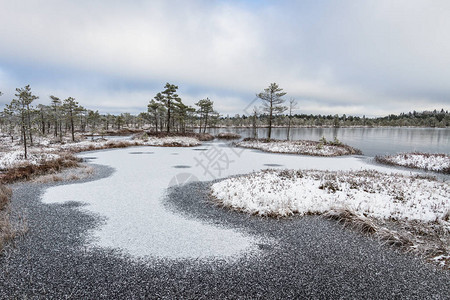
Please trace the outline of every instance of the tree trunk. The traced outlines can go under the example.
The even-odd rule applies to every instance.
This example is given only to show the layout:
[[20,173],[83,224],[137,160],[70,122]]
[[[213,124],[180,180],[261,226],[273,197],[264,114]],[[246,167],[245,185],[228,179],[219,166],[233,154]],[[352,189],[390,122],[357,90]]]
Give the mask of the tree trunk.
[[43,114],[41,114],[42,131],[42,134],[45,135],[46,124]]
[[291,114],[289,117],[288,123],[287,138],[288,142],[290,139],[290,134],[291,120]]
[[169,134],[170,130],[170,111],[171,113],[170,101],[168,101],[168,108],[167,113],[168,111],[167,118],[167,131]]
[[54,136],[57,137],[58,135],[58,121],[55,117],[54,130]]
[[27,124],[28,122],[27,126],[29,131],[30,143],[30,145],[33,146],[32,132],[31,127],[31,120],[29,108],[29,106],[27,103]]
[[25,119],[23,115],[23,112],[22,114],[22,132],[23,136],[24,152],[24,156],[26,160],[27,158],[27,141],[26,132]]
[[62,121],[60,121],[59,124],[59,132],[60,140],[62,143]]
[[203,133],[206,133],[207,124],[208,120],[208,113],[206,113],[205,118],[204,130]]
[[272,121],[272,107],[270,108],[269,121],[268,136],[269,141],[271,138]]
[[71,129],[72,139],[73,143],[75,141],[74,134],[74,125],[72,111],[70,113]]

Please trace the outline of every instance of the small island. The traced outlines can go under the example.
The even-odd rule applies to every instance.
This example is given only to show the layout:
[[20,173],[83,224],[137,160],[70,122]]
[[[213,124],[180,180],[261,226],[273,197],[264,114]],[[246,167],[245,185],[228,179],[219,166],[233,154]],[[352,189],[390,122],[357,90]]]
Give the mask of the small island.
[[221,132],[223,133],[219,133],[217,136],[218,139],[223,139],[227,140],[236,139],[240,139],[241,137],[241,135],[235,133],[229,132]]
[[375,158],[377,162],[389,165],[400,166],[409,168],[422,169],[422,170],[438,172],[446,174],[450,174],[450,156],[446,154],[439,154],[421,153],[417,152],[415,153],[402,153],[394,155],[382,156],[378,156]]
[[373,235],[390,245],[399,247],[407,252],[413,252],[425,256],[430,260],[448,268],[450,261],[450,242],[448,233],[450,232],[450,209],[448,202],[450,191],[448,182],[440,182],[433,177],[387,174],[371,170],[351,171],[282,170],[263,170],[263,171],[226,179],[212,185],[211,192],[214,202],[231,209],[258,216],[280,218],[296,215],[320,215],[337,221],[364,233]]
[[344,144],[335,138],[334,141],[327,141],[324,137],[318,141],[301,140],[293,141],[266,139],[257,139],[247,138],[242,141],[235,144],[238,147],[262,150],[262,151],[275,153],[298,154],[316,156],[325,156],[329,157],[333,156],[354,155],[359,155],[363,153],[360,150]]

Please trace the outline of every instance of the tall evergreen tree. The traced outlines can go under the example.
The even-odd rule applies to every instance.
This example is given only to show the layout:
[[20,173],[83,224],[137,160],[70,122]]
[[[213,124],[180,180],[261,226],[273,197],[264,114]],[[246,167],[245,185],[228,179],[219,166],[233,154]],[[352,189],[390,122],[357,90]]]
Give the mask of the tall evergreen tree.
[[18,98],[12,100],[11,105],[11,109],[16,112],[17,112],[20,117],[20,125],[22,137],[24,148],[24,156],[27,160],[27,134],[29,135],[30,141],[30,145],[32,145],[31,114],[31,103],[35,100],[40,98],[32,94],[31,89],[29,84],[23,88],[16,88],[17,94],[14,95]]
[[264,91],[256,95],[263,101],[263,111],[269,114],[268,123],[269,121],[268,134],[268,138],[270,141],[271,135],[272,125],[273,119],[276,114],[284,112],[288,108],[282,105],[286,101],[282,97],[287,94],[281,90],[284,90],[275,83],[271,83],[268,88],[264,89]]
[[203,121],[204,127],[203,131],[205,134],[208,123],[208,117],[214,112],[213,105],[215,103],[208,98],[205,99],[202,99],[198,101],[198,102],[194,104],[199,107],[198,112],[200,116],[200,133],[202,130],[202,119]]
[[158,95],[154,96],[156,97],[150,101],[147,107],[149,108],[147,109],[150,117],[153,121],[154,122],[156,133],[158,130],[158,125],[160,109],[161,103],[155,102],[157,101],[158,101],[159,96],[162,96],[159,92]]
[[170,132],[170,128],[172,120],[171,121],[171,116],[174,110],[174,105],[181,102],[181,99],[176,92],[178,88],[178,86],[168,83],[167,82],[164,88],[166,89],[160,93],[157,94],[154,99],[157,101],[162,103],[167,110],[167,132]]
[[[54,124],[54,136],[57,137],[58,135],[58,129],[62,127],[60,124],[61,122],[61,117],[62,109],[61,107],[62,103],[60,99],[57,97],[52,95],[50,96],[51,102],[51,107],[53,116],[52,117]],[[62,140],[62,132],[60,132],[60,137]]]
[[65,99],[63,105],[64,110],[68,119],[70,123],[72,141],[74,142],[75,140],[74,132],[75,132],[74,124],[74,120],[76,116],[79,112],[79,107],[78,102],[75,101],[75,98],[71,97]]

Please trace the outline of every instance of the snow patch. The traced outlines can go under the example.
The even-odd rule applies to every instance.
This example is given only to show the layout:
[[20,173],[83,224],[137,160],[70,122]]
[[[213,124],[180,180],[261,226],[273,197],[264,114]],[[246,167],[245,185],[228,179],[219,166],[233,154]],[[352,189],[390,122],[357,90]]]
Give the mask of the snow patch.
[[443,223],[448,227],[450,223],[444,220],[444,216],[450,209],[450,185],[446,182],[433,181],[429,179],[397,174],[388,175],[374,171],[364,171],[336,172],[309,170],[305,171],[275,170],[267,170],[248,175],[227,179],[212,185],[212,194],[223,205],[252,214],[263,215],[286,216],[296,214],[322,214],[333,209],[346,208],[358,214],[383,219],[399,219],[418,220],[428,222],[438,221]]
[[450,171],[450,155],[440,154],[414,153],[402,153],[400,154],[378,158],[379,161],[384,162],[390,164],[427,170],[449,173]]
[[336,156],[356,154],[360,154],[360,151],[345,145],[338,145],[327,143],[323,143],[312,141],[288,141],[272,140],[270,141],[264,140],[248,139],[235,144],[239,147],[257,149],[268,152],[281,153],[299,154],[319,156]]
[[60,158],[60,155],[53,153],[49,153],[43,150],[44,149],[38,150],[37,149],[27,154],[27,159],[25,159],[23,150],[17,150],[8,152],[0,153],[0,169],[7,169],[25,164],[38,165],[46,161],[54,160]]

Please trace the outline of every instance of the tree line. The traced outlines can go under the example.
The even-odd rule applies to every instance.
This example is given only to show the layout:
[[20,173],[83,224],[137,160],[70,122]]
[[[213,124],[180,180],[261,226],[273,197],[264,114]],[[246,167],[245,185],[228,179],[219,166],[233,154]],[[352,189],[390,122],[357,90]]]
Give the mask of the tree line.
[[164,90],[156,94],[153,99],[150,100],[148,106],[146,119],[150,121],[155,131],[178,132],[185,133],[188,128],[192,131],[194,127],[199,126],[199,131],[206,132],[207,126],[216,125],[219,118],[219,113],[214,110],[214,102],[208,98],[202,99],[195,103],[196,108],[190,106],[183,103],[181,97],[177,94],[178,86],[170,83],[165,83]]
[[[28,146],[33,146],[35,136],[53,136],[56,141],[62,142],[64,137],[68,136],[75,142],[75,132],[104,135],[111,130],[120,130],[124,128],[147,129],[161,131],[184,133],[198,127],[200,132],[206,132],[208,127],[217,125],[219,118],[219,113],[214,110],[214,102],[208,98],[202,99],[195,103],[196,108],[184,104],[181,98],[177,93],[178,86],[167,83],[162,91],[155,96],[148,104],[146,112],[142,112],[137,115],[133,115],[129,113],[123,113],[119,115],[107,114],[100,114],[98,110],[94,111],[81,106],[72,96],[63,99],[50,94],[48,104],[35,104],[38,97],[32,91],[30,85],[16,89],[15,97],[4,108],[0,113],[0,131],[14,142],[14,139],[19,138],[24,150],[25,158],[27,158]],[[0,96],[4,95],[0,90]]]
[[[344,114],[340,115],[329,115],[297,114],[283,114],[275,115],[272,120],[272,125],[282,127],[294,126],[297,127],[385,127],[421,127],[444,128],[450,126],[450,113],[443,109],[439,110],[402,113],[397,115],[391,114],[387,116],[370,118],[363,116],[353,116]],[[252,127],[255,122],[254,115],[246,114],[241,115],[237,114],[233,116],[227,116],[221,117],[218,123],[219,126]],[[266,113],[257,114],[256,123],[258,127],[263,126],[268,126],[269,115]]]
[[[33,146],[33,140],[36,135],[45,136],[51,135],[57,140],[62,141],[65,136],[69,135],[72,141],[75,141],[75,132],[79,132],[102,133],[111,129],[119,129],[125,125],[135,124],[139,121],[139,117],[135,117],[127,113],[116,116],[109,114],[101,114],[97,111],[90,110],[85,108],[77,102],[75,98],[71,97],[63,99],[53,95],[49,96],[49,105],[42,104],[34,105],[34,102],[40,98],[32,92],[30,85],[26,85],[25,87],[16,89],[15,98],[8,104],[6,104],[3,110],[0,114],[0,131],[10,137],[12,142],[18,135],[24,148],[25,159],[27,156],[27,146]],[[146,122],[142,121],[142,125]]]
[[214,109],[214,102],[208,98],[198,100],[193,107],[185,104],[177,92],[178,86],[167,82],[162,91],[156,94],[148,103],[147,110],[136,115],[125,113],[119,115],[101,114],[97,111],[86,109],[72,97],[62,99],[53,95],[49,96],[49,104],[33,104],[39,97],[33,94],[29,85],[16,89],[15,97],[3,110],[0,114],[0,129],[2,133],[8,135],[13,142],[18,135],[24,147],[27,156],[27,146],[33,146],[33,139],[36,134],[44,136],[52,135],[56,140],[62,141],[65,136],[69,135],[74,142],[76,132],[104,135],[110,130],[119,130],[125,127],[140,129],[146,128],[158,132],[175,132],[184,133],[198,128],[198,132],[206,132],[208,127],[223,126],[232,126],[253,127],[255,133],[257,127],[268,126],[268,138],[271,139],[272,126],[286,126],[289,131],[292,126],[312,127],[317,126],[331,127],[352,126],[410,126],[433,127],[450,127],[450,115],[448,111],[440,110],[404,113],[397,115],[392,114],[388,116],[375,118],[341,115],[310,115],[294,113],[297,109],[298,102],[293,98],[285,99],[286,92],[275,83],[271,83],[268,87],[256,95],[262,102],[262,106],[255,106],[251,115],[239,115],[223,117]]

